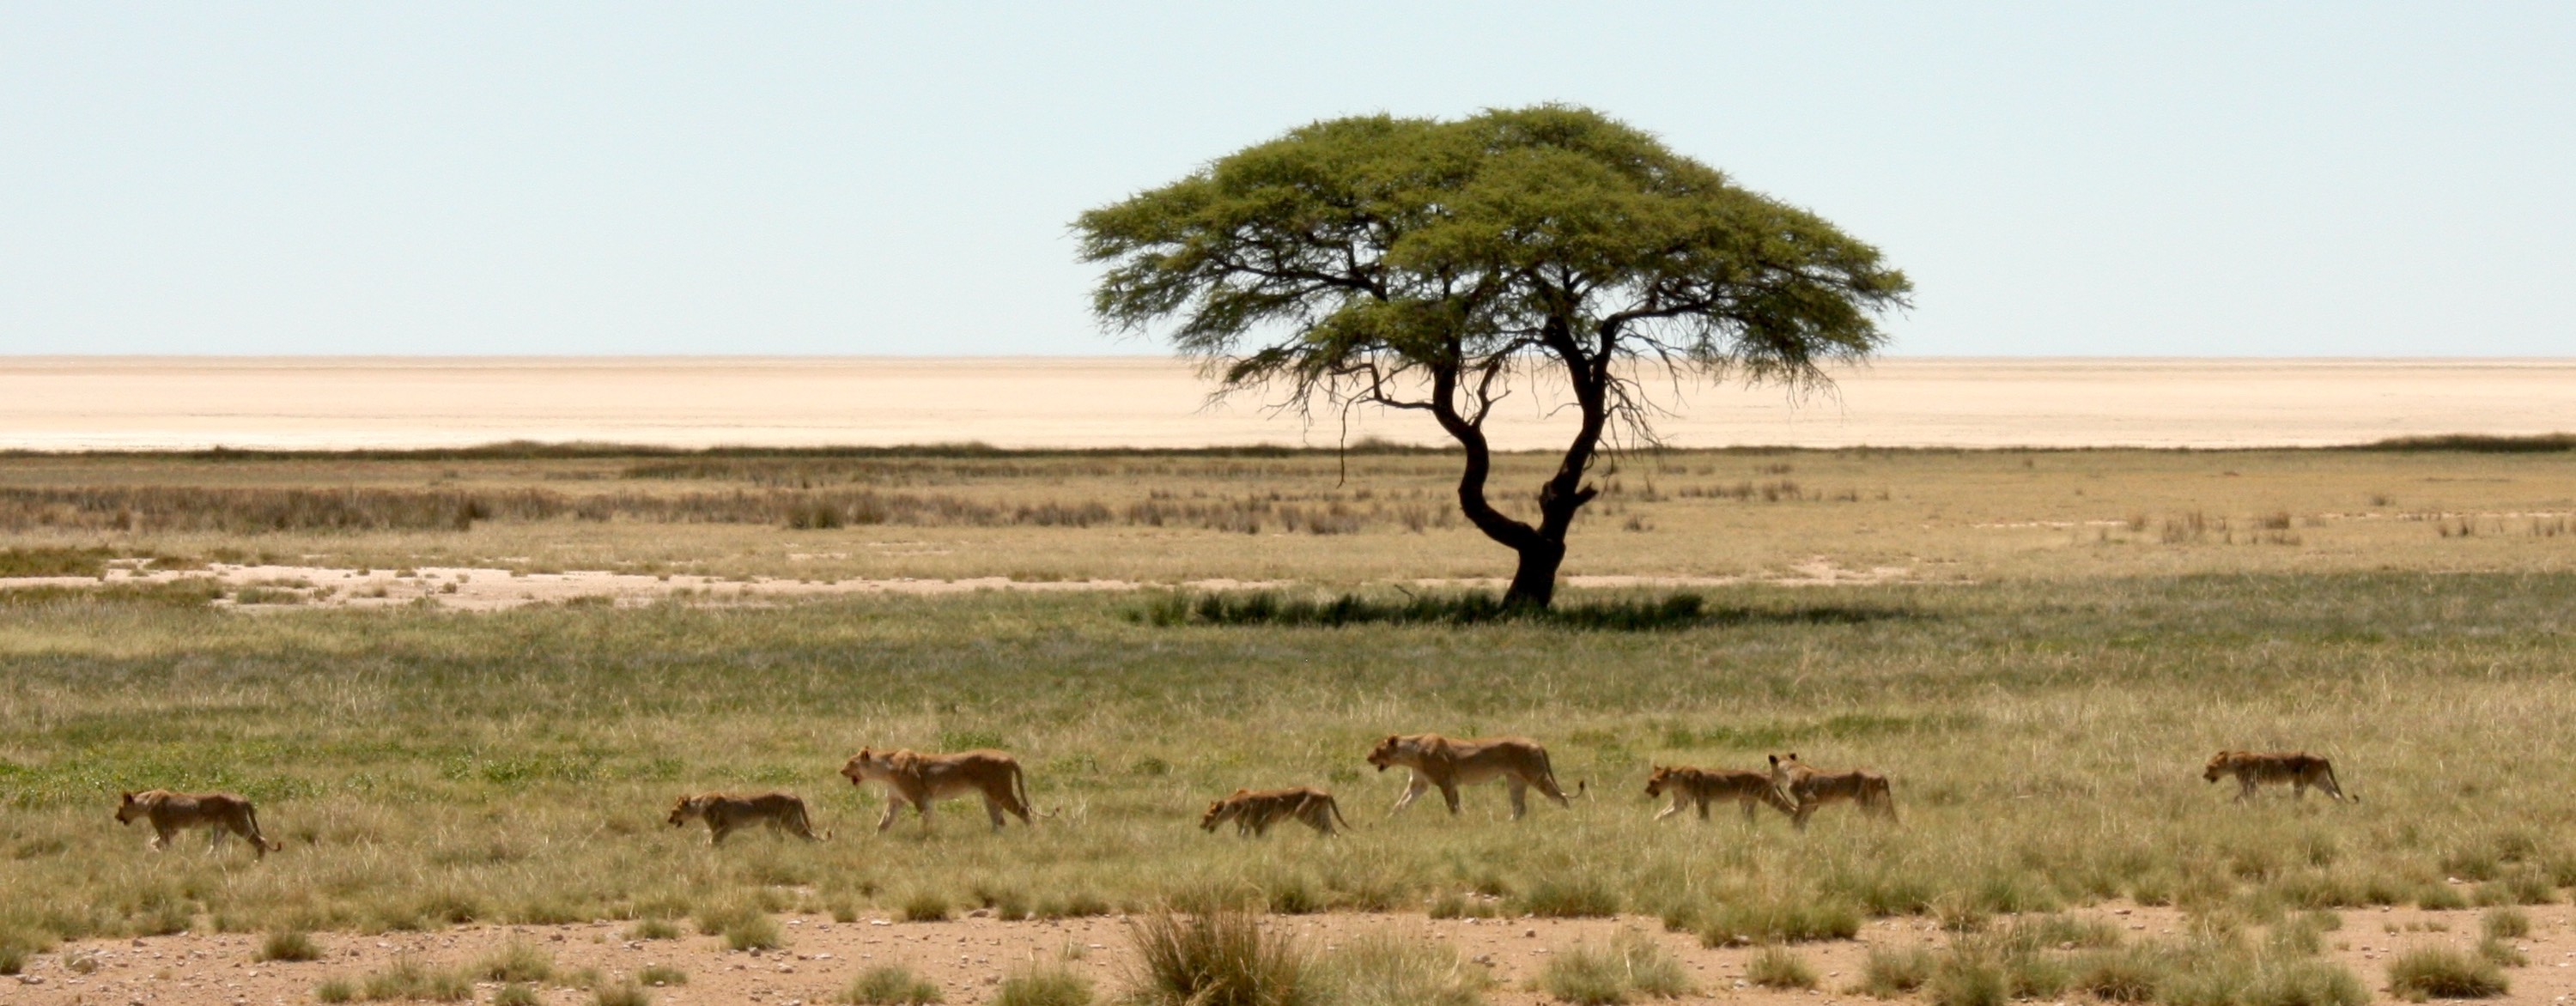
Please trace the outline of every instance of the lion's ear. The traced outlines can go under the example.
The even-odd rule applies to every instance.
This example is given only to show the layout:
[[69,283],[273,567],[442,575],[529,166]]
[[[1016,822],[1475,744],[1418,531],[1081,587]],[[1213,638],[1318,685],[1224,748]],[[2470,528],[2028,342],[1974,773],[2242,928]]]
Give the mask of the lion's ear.
[[1776,767],[1780,763],[1781,759],[1778,755],[1774,754],[1768,756],[1769,762],[1772,766]]
[[130,803],[134,800],[135,793],[131,791],[123,791],[121,794],[121,801]]

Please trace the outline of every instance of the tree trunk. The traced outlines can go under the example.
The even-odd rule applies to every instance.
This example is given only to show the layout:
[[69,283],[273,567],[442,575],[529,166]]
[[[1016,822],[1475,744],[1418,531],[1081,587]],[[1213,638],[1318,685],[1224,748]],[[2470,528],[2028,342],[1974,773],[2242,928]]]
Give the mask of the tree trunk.
[[1540,538],[1517,546],[1518,560],[1516,571],[1504,598],[1506,608],[1545,609],[1551,605],[1558,572],[1566,551],[1564,543]]

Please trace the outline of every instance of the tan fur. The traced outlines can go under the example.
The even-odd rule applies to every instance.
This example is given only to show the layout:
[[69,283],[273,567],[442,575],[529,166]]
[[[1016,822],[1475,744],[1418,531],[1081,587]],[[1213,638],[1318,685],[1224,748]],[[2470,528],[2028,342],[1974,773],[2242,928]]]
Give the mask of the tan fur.
[[1733,800],[1739,803],[1745,820],[1751,822],[1755,816],[1757,803],[1769,804],[1786,815],[1795,816],[1796,808],[1780,791],[1768,775],[1752,771],[1653,766],[1644,792],[1651,798],[1670,794],[1671,805],[1656,815],[1658,821],[1681,812],[1687,805],[1696,804],[1699,818],[1703,821],[1709,820],[1709,806],[1714,801]]
[[2304,752],[2257,753],[2241,751],[2221,751],[2210,759],[2204,770],[2204,781],[2214,783],[2224,776],[2233,775],[2241,786],[2236,799],[2240,803],[2255,796],[2258,784],[2287,782],[2292,785],[2294,796],[2302,798],[2311,786],[2339,801],[2347,799],[2357,803],[2359,797],[2348,797],[2340,790],[2329,759]]
[[1793,824],[1802,830],[1816,809],[1831,803],[1847,801],[1857,804],[1863,811],[1882,815],[1893,821],[1897,816],[1888,779],[1872,771],[1824,772],[1806,765],[1792,753],[1784,757],[1777,755],[1770,756],[1772,783],[1794,803]]
[[877,827],[880,833],[892,825],[904,803],[914,806],[927,830],[931,824],[931,804],[940,799],[980,793],[995,831],[1005,827],[1005,811],[1032,825],[1022,771],[1015,759],[1001,751],[977,750],[951,754],[923,754],[906,749],[880,751],[864,748],[848,760],[840,771],[855,787],[869,781],[883,782],[890,791],[887,808]]
[[1545,748],[1536,742],[1522,736],[1461,740],[1430,733],[1413,735],[1387,735],[1366,758],[1381,772],[1397,764],[1410,769],[1413,780],[1389,813],[1400,812],[1432,786],[1438,786],[1452,815],[1459,814],[1458,787],[1502,778],[1508,785],[1514,821],[1526,814],[1526,791],[1533,787],[1561,805],[1571,807],[1567,797],[1557,785]]
[[210,830],[210,848],[219,847],[226,834],[236,834],[250,841],[258,857],[264,859],[266,852],[282,849],[282,845],[263,838],[253,805],[246,799],[231,793],[183,793],[161,790],[122,793],[116,820],[123,825],[138,819],[148,820],[156,836],[149,843],[154,850],[165,850],[174,834],[185,828],[204,827]]
[[740,795],[710,792],[678,798],[666,819],[671,826],[678,827],[693,819],[703,820],[709,828],[711,845],[719,845],[734,831],[760,823],[796,835],[810,841],[828,838],[828,834],[819,837],[812,831],[806,805],[799,797],[781,792]]
[[1336,821],[1345,829],[1349,823],[1341,817],[1336,801],[1327,791],[1311,787],[1259,790],[1239,789],[1229,796],[1211,803],[1203,814],[1200,824],[1203,830],[1213,832],[1221,823],[1232,820],[1240,836],[1265,836],[1270,827],[1284,820],[1298,820],[1326,836],[1334,835]]

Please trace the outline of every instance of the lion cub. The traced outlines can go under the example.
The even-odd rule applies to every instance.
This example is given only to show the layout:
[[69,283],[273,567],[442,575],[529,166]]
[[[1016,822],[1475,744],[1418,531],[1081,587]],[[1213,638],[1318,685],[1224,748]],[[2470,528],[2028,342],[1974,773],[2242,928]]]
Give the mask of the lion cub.
[[932,804],[937,800],[971,794],[981,794],[994,831],[1003,830],[1006,812],[1020,818],[1025,825],[1033,824],[1021,768],[1012,756],[995,750],[976,750],[952,754],[923,754],[906,749],[880,750],[864,748],[848,760],[839,772],[856,787],[870,781],[882,782],[890,791],[886,810],[877,827],[880,832],[892,826],[901,808],[908,803],[915,808],[927,830],[930,826]]
[[1866,770],[1827,772],[1815,769],[1803,763],[1794,752],[1786,756],[1770,755],[1771,777],[1774,785],[1795,803],[1792,823],[1802,830],[1817,807],[1836,802],[1851,801],[1865,812],[1882,815],[1893,821],[1897,817],[1888,780],[1885,776]]
[[2304,752],[2255,753],[2242,751],[2221,751],[2210,759],[2204,770],[2204,780],[2213,784],[2224,776],[2233,775],[2241,787],[2235,801],[2242,802],[2253,798],[2260,783],[2290,783],[2295,797],[2302,797],[2313,786],[2339,802],[2347,799],[2357,803],[2359,797],[2348,797],[2339,789],[2329,759]]
[[797,796],[781,792],[740,795],[711,792],[679,798],[666,817],[669,824],[677,828],[693,818],[703,820],[709,828],[711,846],[720,845],[732,832],[758,823],[813,841],[819,837],[812,831],[805,803]]
[[116,819],[122,826],[138,819],[148,820],[156,836],[148,844],[157,851],[166,849],[172,837],[181,829],[197,827],[210,828],[209,849],[218,847],[227,834],[237,834],[248,840],[261,860],[266,852],[282,849],[282,845],[263,838],[252,803],[239,795],[227,793],[183,793],[161,790],[122,793]]
[[1285,820],[1298,820],[1326,836],[1335,835],[1335,822],[1348,829],[1348,822],[1342,818],[1334,798],[1326,791],[1311,786],[1268,790],[1238,789],[1228,797],[1212,802],[1204,812],[1200,825],[1204,831],[1214,832],[1219,825],[1230,820],[1236,825],[1238,836],[1264,836],[1273,825]]
[[1739,803],[1746,822],[1754,821],[1757,803],[1765,803],[1792,817],[1797,810],[1780,792],[1769,776],[1758,772],[1735,770],[1716,770],[1682,766],[1653,766],[1645,790],[1650,799],[1670,793],[1670,805],[1654,817],[1658,821],[1678,813],[1695,802],[1700,820],[1708,821],[1710,803],[1731,799]]

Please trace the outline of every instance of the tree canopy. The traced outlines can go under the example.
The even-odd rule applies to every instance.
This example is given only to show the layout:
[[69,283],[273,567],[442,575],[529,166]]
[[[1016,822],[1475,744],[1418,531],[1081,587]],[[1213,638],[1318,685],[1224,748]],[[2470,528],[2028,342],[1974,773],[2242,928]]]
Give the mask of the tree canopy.
[[[1112,329],[1165,333],[1180,351],[1207,363],[1225,391],[1270,389],[1303,411],[1370,405],[1429,413],[1466,453],[1458,500],[1471,524],[1520,555],[1507,600],[1548,605],[1574,516],[1598,491],[1583,480],[1611,438],[1655,443],[1644,382],[1658,376],[1829,385],[1824,364],[1863,357],[1886,341],[1877,316],[1906,305],[1911,283],[1869,247],[1809,212],[1733,185],[1721,172],[1672,151],[1651,135],[1587,109],[1549,105],[1484,113],[1456,121],[1369,116],[1317,122],[1219,159],[1179,181],[1082,214],[1075,224],[1084,261],[1107,266],[1094,295],[1094,313]],[[1535,524],[1501,513],[1486,496],[1491,457],[1483,425],[1502,396],[1540,376],[1564,382],[1580,420],[1556,472],[1538,490]]]

